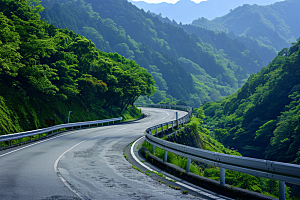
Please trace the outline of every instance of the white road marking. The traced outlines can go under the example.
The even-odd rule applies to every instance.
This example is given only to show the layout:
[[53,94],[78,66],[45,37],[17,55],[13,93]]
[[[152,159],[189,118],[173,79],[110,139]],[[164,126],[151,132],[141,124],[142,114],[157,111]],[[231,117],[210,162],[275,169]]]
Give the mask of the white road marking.
[[57,136],[49,138],[50,139],[45,139],[39,142],[36,142],[32,144],[28,145],[24,147],[22,147],[18,149],[8,152],[4,154],[0,155],[0,157],[2,157],[10,154],[21,150],[35,145],[42,143],[58,138],[66,136],[70,134],[76,133],[72,131],[72,132]]
[[[61,135],[49,138],[50,139],[45,139],[39,142],[34,143],[20,148],[6,153],[1,155],[0,156],[1,157],[5,156],[10,154],[21,150],[35,145],[46,142],[47,141],[62,137],[66,136],[75,132],[71,132],[69,133],[68,133]],[[163,118],[159,120],[156,120],[155,122],[158,121],[165,119],[169,114],[167,111],[167,116],[166,116]],[[154,122],[149,122],[147,123],[144,124],[152,123]]]
[[0,157],[2,157],[10,154],[21,150],[35,145],[51,140],[65,136],[69,135],[70,134],[75,133],[73,132],[65,134],[58,136],[57,136],[47,139],[43,140],[39,142],[37,142],[33,144],[20,148],[4,154],[0,155]]
[[68,184],[67,180],[63,178],[62,174],[61,176],[59,169],[58,171],[58,163],[59,161],[65,154],[81,144],[87,141],[96,137],[99,137],[99,135],[107,134],[113,132],[120,131],[125,129],[127,128],[122,128],[124,129],[121,129],[100,134],[98,134],[95,136],[89,138],[78,143],[67,150],[62,154],[61,154],[55,162],[54,165],[54,170],[57,174],[60,179],[65,185],[66,186],[75,194],[80,198],[84,200],[85,198],[78,192],[69,185],[71,184]]
[[[199,193],[205,196],[207,196],[216,200],[227,200],[222,198],[221,198],[208,193],[204,192],[200,190],[185,184],[178,181],[176,181],[176,183],[182,186]],[[142,166],[148,170],[151,171],[156,172],[156,171],[147,166],[138,160],[138,159],[135,155],[133,149],[136,143],[140,140],[146,136],[143,136],[137,140],[132,144],[131,149],[131,154],[132,156],[135,160],[137,162]],[[170,181],[174,180],[168,177],[165,178],[168,180],[172,180]]]

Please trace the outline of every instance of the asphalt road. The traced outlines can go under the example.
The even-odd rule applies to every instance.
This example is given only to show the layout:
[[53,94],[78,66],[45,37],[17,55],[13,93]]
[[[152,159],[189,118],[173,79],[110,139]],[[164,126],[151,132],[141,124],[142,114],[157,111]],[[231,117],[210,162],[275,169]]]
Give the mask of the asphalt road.
[[197,198],[190,195],[184,195],[180,192],[160,184],[144,174],[140,173],[131,167],[123,155],[123,150],[129,143],[143,135],[144,130],[152,125],[169,121],[175,119],[175,112],[179,112],[179,117],[183,116],[185,112],[164,109],[146,108],[142,108],[144,112],[149,114],[149,117],[130,123],[87,129],[70,131],[45,140],[0,152],[0,198],[5,200],[14,199],[30,200],[39,199],[71,200],[72,199],[176,199],[180,198],[189,199]]

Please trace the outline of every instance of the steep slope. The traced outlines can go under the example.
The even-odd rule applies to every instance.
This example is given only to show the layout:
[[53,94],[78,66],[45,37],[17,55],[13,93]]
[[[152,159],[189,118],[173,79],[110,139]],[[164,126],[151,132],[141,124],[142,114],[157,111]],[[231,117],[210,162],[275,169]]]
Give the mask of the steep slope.
[[[157,91],[155,95],[151,98],[154,102],[158,102],[167,97],[171,98],[180,99],[193,106],[197,106],[206,101],[217,100],[236,91],[246,77],[249,69],[260,68],[262,65],[259,56],[244,54],[246,60],[250,61],[245,64],[237,63],[231,57],[226,55],[220,50],[209,44],[205,43],[195,35],[190,35],[181,28],[161,22],[158,18],[151,15],[151,13],[146,13],[124,0],[116,1],[110,1],[106,0],[96,1],[91,0],[81,1],[62,0],[50,1],[44,0],[43,4],[46,8],[42,15],[49,22],[61,28],[66,28],[77,31],[93,41],[102,50],[109,52],[117,52],[130,59],[136,60],[139,65],[147,69],[153,76],[156,82]],[[196,67],[199,74],[194,74],[190,69]]]
[[[65,29],[58,29],[42,20],[37,12],[42,10],[41,6],[36,4],[29,7],[26,1],[2,0],[0,6],[0,50],[0,134],[4,134],[39,128],[46,126],[46,119],[50,118],[55,119],[57,123],[66,123],[68,111],[73,109],[74,113],[71,119],[81,121],[126,114],[124,110],[128,109],[140,95],[151,95],[154,91],[154,81],[152,77],[145,69],[138,66],[134,61],[126,59],[116,53],[107,53],[99,51],[92,42],[83,37]],[[132,113],[140,114],[135,107],[131,109]]]
[[300,4],[299,0],[285,0],[287,1],[278,2],[268,6],[246,5],[241,6],[233,10],[226,15],[210,21],[204,18],[200,18],[193,21],[192,25],[196,25],[213,30],[220,30],[228,32],[232,32],[236,35],[241,36],[248,36],[253,38],[259,42],[273,47],[278,51],[287,46],[290,46],[290,43],[295,41],[300,35],[300,26],[296,19],[300,19],[300,14],[298,11]]
[[[162,22],[171,24],[174,26],[179,27],[183,29],[190,34],[194,34],[200,38],[204,43],[212,46],[213,48],[223,52],[223,57],[233,61],[239,65],[246,69],[248,74],[259,72],[261,65],[265,66],[277,55],[277,51],[272,47],[258,43],[257,41],[249,37],[243,36],[238,37],[232,33],[227,34],[222,31],[215,31],[209,30],[199,26],[195,26],[190,24],[183,25],[173,20],[172,22],[168,17],[164,18],[160,15],[157,15],[153,12],[152,15],[158,17]],[[253,59],[258,64],[253,66]]]
[[211,0],[203,1],[199,3],[196,3],[191,0],[180,0],[173,4],[164,2],[160,3],[147,3],[143,1],[138,1],[128,0],[138,7],[147,11],[149,10],[157,14],[161,13],[164,17],[168,17],[170,19],[187,24],[200,17],[204,17],[208,19],[213,19],[227,14],[230,10],[235,8],[244,4],[248,4],[269,5],[279,0],[263,0],[265,1],[257,0]]
[[203,108],[207,117],[206,122],[208,127],[213,130],[216,137],[226,145],[236,148],[245,156],[256,157],[285,162],[300,163],[300,117],[299,119],[300,107],[300,38],[297,43],[293,43],[290,49],[284,48],[268,66],[263,68],[258,74],[252,74],[246,83],[239,91],[220,102],[204,104]]

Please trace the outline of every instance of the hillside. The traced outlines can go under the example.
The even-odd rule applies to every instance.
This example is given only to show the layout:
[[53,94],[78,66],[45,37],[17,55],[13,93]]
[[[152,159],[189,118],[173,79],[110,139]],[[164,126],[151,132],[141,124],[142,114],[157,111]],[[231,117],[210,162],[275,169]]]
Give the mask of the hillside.
[[244,4],[248,4],[269,5],[279,0],[263,0],[265,1],[257,0],[211,0],[203,1],[199,3],[196,3],[190,0],[180,0],[173,4],[164,2],[160,3],[147,3],[143,1],[138,1],[128,0],[138,7],[147,11],[149,10],[157,14],[161,13],[164,17],[168,17],[169,19],[174,20],[179,23],[181,22],[185,24],[189,24],[194,20],[200,17],[204,17],[208,19],[213,19],[217,17],[220,17],[228,13],[230,10],[235,8]]
[[273,61],[268,66],[263,68],[259,73],[251,75],[243,87],[236,93],[219,102],[206,103],[203,107],[206,117],[206,126],[214,132],[214,136],[226,146],[237,148],[242,155],[284,162],[296,163],[300,164],[300,150],[299,146],[300,140],[299,124],[300,102],[300,40],[299,38],[297,43],[293,43],[291,48],[286,48],[279,52]]
[[194,25],[199,26],[212,30],[219,30],[227,32],[231,32],[238,36],[245,36],[250,37],[256,40],[263,45],[271,46],[279,52],[282,48],[290,46],[290,42],[295,42],[298,37],[299,39],[300,26],[296,19],[300,19],[300,14],[298,11],[300,4],[299,0],[286,0],[266,6],[252,5],[243,5],[231,11],[224,16],[216,18],[210,21],[204,18],[199,18],[191,23]]
[[83,34],[94,42],[99,49],[108,52],[117,52],[129,59],[133,59],[142,67],[148,70],[153,76],[156,83],[157,92],[150,99],[156,104],[167,97],[172,100],[181,100],[192,106],[199,106],[204,102],[217,100],[234,92],[242,85],[249,74],[260,69],[263,65],[260,57],[242,45],[234,43],[228,36],[224,37],[224,43],[228,42],[237,54],[228,55],[221,49],[212,44],[203,42],[198,36],[189,34],[181,28],[162,22],[156,17],[137,8],[133,5],[125,0],[103,0],[99,1],[89,0],[82,1],[64,0],[56,0],[54,1],[44,0],[43,4],[45,11],[40,15],[50,23],[61,28],[67,28],[77,33]]
[[154,91],[154,81],[151,75],[132,60],[128,60],[116,53],[106,53],[98,50],[92,42],[84,37],[66,29],[59,29],[40,19],[39,13],[44,8],[38,4],[29,4],[25,1],[3,0],[0,4],[0,98],[0,134],[5,134],[46,127],[46,119],[55,119],[56,123],[66,123],[68,112],[72,110],[71,122],[77,121],[92,120],[123,115],[136,116],[141,113],[131,104],[141,95],[151,95]]
[[[179,27],[185,30],[189,34],[194,34],[200,38],[205,43],[212,45],[216,49],[223,51],[228,59],[232,60],[238,64],[242,66],[246,66],[245,63],[248,63],[247,59],[245,55],[249,54],[253,57],[257,58],[258,63],[260,63],[264,66],[268,65],[271,60],[278,54],[275,48],[261,43],[254,39],[250,37],[244,36],[236,36],[233,32],[228,33],[221,31],[210,30],[202,27],[189,24],[184,25],[173,20],[172,22],[168,17],[164,18],[160,15],[153,13],[151,15],[158,17],[162,22],[171,24],[174,26]],[[252,66],[246,67],[246,69],[249,74],[259,72],[261,64],[258,64],[256,67]]]

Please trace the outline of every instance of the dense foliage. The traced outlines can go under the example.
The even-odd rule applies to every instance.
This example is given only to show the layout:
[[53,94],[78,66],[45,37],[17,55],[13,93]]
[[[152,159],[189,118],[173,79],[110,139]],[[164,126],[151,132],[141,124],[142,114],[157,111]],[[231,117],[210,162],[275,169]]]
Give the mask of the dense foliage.
[[263,68],[259,73],[251,75],[246,83],[237,93],[232,95],[220,102],[213,102],[205,104],[203,108],[207,117],[206,122],[217,138],[224,144],[236,148],[245,156],[256,157],[285,162],[300,163],[300,114],[300,78],[300,38],[297,43],[293,43],[290,49],[284,48],[268,66]]
[[[212,45],[208,40],[206,44],[198,36],[189,34],[181,28],[163,22],[151,14],[138,9],[130,3],[125,0],[86,0],[82,1],[68,0],[43,0],[43,4],[45,9],[41,16],[51,23],[61,28],[67,28],[77,33],[83,34],[94,42],[99,49],[108,52],[117,52],[123,55],[127,58],[136,60],[138,64],[148,70],[153,76],[156,83],[157,91],[148,101],[157,103],[167,97],[172,100],[180,99],[193,106],[198,106],[207,101],[217,100],[234,92],[238,89],[247,77],[247,73],[251,73],[258,70],[262,65],[260,57],[246,50],[242,44],[233,42],[230,38],[224,36],[225,42],[219,40]],[[231,47],[226,48],[226,43],[229,43]],[[230,54],[230,49],[234,49],[234,53]],[[214,32],[209,32],[216,37]]]
[[[67,107],[79,107],[82,113],[86,112],[87,119],[104,117],[108,115],[102,113],[106,110],[111,113],[121,113],[141,95],[151,95],[154,91],[154,81],[151,75],[132,60],[128,60],[116,53],[106,53],[99,51],[91,41],[66,29],[59,29],[40,19],[39,13],[43,8],[37,0],[27,1],[3,0],[0,3],[0,108],[1,115],[0,122],[0,130],[2,134],[42,127],[47,116],[63,122],[67,113]],[[77,119],[81,120],[86,119],[77,113]]]
[[254,39],[249,37],[243,36],[238,37],[232,32],[228,33],[228,34],[222,31],[217,31],[209,30],[200,26],[197,26],[189,24],[184,25],[175,21],[171,21],[168,17],[164,18],[160,15],[152,13],[153,16],[157,16],[161,21],[183,29],[190,34],[194,34],[202,40],[206,45],[212,47],[210,48],[219,50],[212,53],[215,54],[220,54],[225,58],[229,60],[233,61],[238,65],[243,67],[249,74],[258,72],[263,64],[264,67],[275,57],[277,53],[275,49],[269,46],[259,43]]
[[300,14],[298,11],[300,4],[299,0],[285,0],[267,6],[249,5],[246,4],[235,9],[226,15],[221,17],[216,18],[210,21],[204,18],[195,19],[192,24],[215,30],[220,30],[228,32],[233,32],[235,35],[242,36],[242,40],[246,36],[255,40],[262,45],[266,45],[272,47],[278,51],[285,47],[289,46],[291,42],[294,42],[299,36],[300,26],[296,19],[300,19]]
[[[211,151],[216,152],[238,156],[241,156],[241,154],[231,149],[225,147],[223,144],[211,137],[210,131],[205,128],[202,123],[205,117],[204,112],[201,108],[195,110],[195,116],[191,118],[188,124],[175,135],[173,134],[167,137],[163,137],[163,139],[167,139],[169,141],[191,146],[202,149]],[[277,198],[279,197],[279,182],[275,180],[257,177],[250,175],[230,170],[225,170],[225,177],[226,183],[232,186],[249,190],[261,193],[265,195],[271,196]],[[214,166],[210,166],[206,164],[196,161],[192,161],[191,168],[191,172],[195,174],[219,181],[220,181],[220,169]],[[182,168],[186,169],[187,162],[187,158],[168,152],[168,162],[169,162]],[[297,199],[299,192],[295,191],[295,197],[290,197],[291,192],[290,187],[286,187],[286,199]],[[155,155],[160,158],[164,160],[164,150],[156,147],[155,151]],[[152,150],[152,146],[146,142],[142,145],[145,147],[151,152]]]

